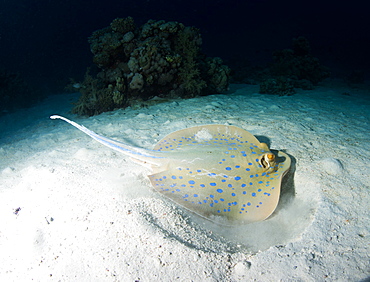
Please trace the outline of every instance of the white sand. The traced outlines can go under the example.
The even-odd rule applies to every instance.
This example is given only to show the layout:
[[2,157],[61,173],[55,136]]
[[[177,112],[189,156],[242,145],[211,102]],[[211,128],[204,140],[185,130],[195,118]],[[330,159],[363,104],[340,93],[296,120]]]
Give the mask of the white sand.
[[[370,100],[362,96],[367,91],[337,87],[319,87],[312,91],[302,91],[289,97],[256,94],[258,86],[232,85],[231,94],[202,97],[188,100],[167,101],[147,108],[119,110],[88,118],[79,118],[68,113],[71,100],[76,99],[76,94],[52,97],[37,107],[0,117],[0,281],[269,281],[360,281],[370,276],[369,254],[370,250],[369,230],[370,182]],[[183,210],[154,192],[146,176],[149,170],[132,162],[126,157],[101,145],[65,122],[47,118],[52,114],[64,115],[103,135],[146,148],[152,148],[158,140],[173,131],[200,124],[219,123],[239,126],[258,136],[262,141],[268,141],[273,149],[284,150],[294,158],[291,172],[286,176],[279,205],[274,215],[264,222],[231,228],[218,226]],[[21,208],[17,215],[13,213],[17,208]],[[341,94],[347,91],[351,96]]]

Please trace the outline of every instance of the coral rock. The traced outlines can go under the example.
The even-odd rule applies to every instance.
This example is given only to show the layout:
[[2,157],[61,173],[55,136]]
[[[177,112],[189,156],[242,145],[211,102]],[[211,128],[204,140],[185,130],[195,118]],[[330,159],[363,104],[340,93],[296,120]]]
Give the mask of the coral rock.
[[230,69],[222,64],[222,60],[218,58],[208,58],[201,53],[201,46],[202,42],[199,29],[192,27],[187,27],[180,23],[174,21],[170,22],[150,20],[141,27],[137,28],[132,18],[128,17],[114,20],[109,27],[95,31],[89,38],[94,63],[100,68],[100,72],[95,77],[87,73],[84,81],[79,89],[82,94],[73,111],[82,115],[94,115],[102,112],[137,104],[137,101],[147,100],[156,96],[163,98],[168,97],[179,97],[184,98],[220,92],[227,90],[230,73]]
[[143,75],[139,73],[136,73],[133,77],[129,85],[130,87],[130,89],[137,90],[141,90],[143,88],[144,84]]

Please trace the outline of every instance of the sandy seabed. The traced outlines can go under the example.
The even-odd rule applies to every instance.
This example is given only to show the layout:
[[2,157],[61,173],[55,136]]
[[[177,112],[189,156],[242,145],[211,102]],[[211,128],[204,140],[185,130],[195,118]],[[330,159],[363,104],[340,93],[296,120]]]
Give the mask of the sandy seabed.
[[[370,216],[370,91],[328,84],[309,91],[300,91],[292,96],[258,95],[258,87],[249,85],[232,85],[228,94],[207,96],[186,100],[162,100],[151,103],[145,108],[117,110],[88,118],[80,118],[69,113],[76,94],[53,96],[33,108],[0,116],[0,281],[285,281],[364,281],[370,277]],[[155,192],[146,176],[150,172],[146,168],[134,163],[127,157],[103,146],[64,122],[48,119],[53,114],[63,115],[103,135],[133,145],[150,149],[163,137],[171,132],[193,126],[214,123],[238,126],[254,134],[259,139],[270,144],[272,149],[283,150],[292,157],[292,167],[283,182],[281,198],[277,209],[271,217],[262,222],[232,227],[219,226],[184,210]]]

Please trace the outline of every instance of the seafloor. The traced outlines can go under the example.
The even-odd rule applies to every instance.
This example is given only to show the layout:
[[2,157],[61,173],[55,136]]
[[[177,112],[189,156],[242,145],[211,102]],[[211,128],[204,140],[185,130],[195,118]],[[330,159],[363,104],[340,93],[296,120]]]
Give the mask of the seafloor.
[[[0,281],[7,281],[265,281],[359,281],[370,277],[369,205],[370,201],[370,92],[363,87],[353,88],[328,82],[314,90],[300,91],[292,96],[260,95],[257,86],[245,85],[232,85],[228,94],[207,96],[186,100],[156,100],[142,108],[119,110],[88,118],[80,118],[70,114],[71,104],[77,98],[76,94],[52,96],[36,107],[0,116]],[[53,114],[63,115],[103,135],[145,148],[152,148],[158,140],[173,131],[197,125],[217,123],[237,126],[245,129],[270,144],[273,149],[283,150],[292,156],[293,164],[283,183],[281,198],[276,212],[266,221],[234,227],[219,226],[181,209],[155,192],[146,177],[149,171],[126,157],[101,145],[66,123],[48,119]]]

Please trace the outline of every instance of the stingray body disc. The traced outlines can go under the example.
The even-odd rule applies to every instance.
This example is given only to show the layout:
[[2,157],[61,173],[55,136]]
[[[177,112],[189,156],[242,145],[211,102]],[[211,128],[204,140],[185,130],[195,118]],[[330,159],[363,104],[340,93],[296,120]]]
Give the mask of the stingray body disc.
[[263,150],[260,142],[250,133],[240,128],[220,125],[212,125],[211,127],[201,126],[175,132],[167,136],[156,145],[155,150],[167,152],[167,162],[165,166],[149,177],[152,184],[156,190],[177,203],[194,212],[215,222],[220,218],[226,218],[230,224],[247,223],[264,220],[273,213],[278,203],[282,178],[290,166],[290,158],[284,152],[278,152],[277,161],[274,166],[267,169],[261,165],[261,157],[270,151]]

